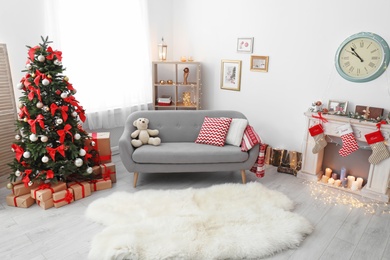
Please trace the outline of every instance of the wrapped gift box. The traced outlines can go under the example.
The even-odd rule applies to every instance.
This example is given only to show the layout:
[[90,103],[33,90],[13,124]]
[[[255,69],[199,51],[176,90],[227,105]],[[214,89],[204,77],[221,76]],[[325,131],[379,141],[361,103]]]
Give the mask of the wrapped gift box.
[[[101,163],[106,163],[111,162],[111,154],[110,137],[110,133],[108,132],[102,132],[96,133],[98,132],[92,132],[94,133],[89,133],[90,138],[86,140],[86,146],[87,146],[90,154],[92,150],[97,150],[100,162]],[[95,144],[95,146],[91,146],[92,140]]]
[[107,178],[111,179],[112,183],[116,183],[116,169],[115,164],[111,162],[111,163],[102,164],[100,165],[102,176],[102,178],[107,179]]
[[78,200],[86,197],[91,195],[91,187],[89,183],[85,181],[83,182],[76,182],[68,183],[68,187],[72,189],[73,190],[74,200]]
[[62,182],[58,182],[57,184],[43,184],[31,190],[31,197],[34,199],[41,201],[45,201],[51,198],[52,198],[52,194],[59,191],[64,190],[67,188],[66,183]]
[[95,191],[107,189],[112,188],[112,183],[111,179],[97,179],[99,180],[95,180],[89,181],[91,189],[91,191]]
[[54,206],[54,203],[52,198],[49,199],[45,201],[42,201],[36,200],[37,204],[42,208],[45,209],[45,210]]
[[15,207],[26,208],[27,208],[34,204],[35,200],[30,196],[30,193],[22,195],[18,196],[17,196],[13,194],[10,194],[6,196],[6,199],[7,205]]
[[39,186],[39,184],[38,183],[34,183],[30,186],[28,186],[26,187],[24,183],[15,183],[13,187],[12,191],[15,196],[25,195],[26,194],[30,194],[31,190]]
[[68,189],[59,191],[54,193],[53,194],[53,198],[54,206],[57,208],[61,207],[65,205],[69,204],[74,201],[74,199],[73,190],[69,188]]

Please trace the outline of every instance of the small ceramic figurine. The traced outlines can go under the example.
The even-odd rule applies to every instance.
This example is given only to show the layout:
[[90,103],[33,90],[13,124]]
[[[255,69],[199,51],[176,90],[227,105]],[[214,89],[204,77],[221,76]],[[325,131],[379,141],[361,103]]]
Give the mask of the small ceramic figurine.
[[187,67],[182,71],[184,71],[184,75],[183,76],[184,80],[183,84],[188,84],[187,80],[189,73],[189,68]]

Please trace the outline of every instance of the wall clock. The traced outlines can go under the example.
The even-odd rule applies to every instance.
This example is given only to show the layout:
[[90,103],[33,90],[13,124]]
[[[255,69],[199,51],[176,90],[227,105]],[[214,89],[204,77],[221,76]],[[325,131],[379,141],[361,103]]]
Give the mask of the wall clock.
[[361,32],[351,36],[342,42],[336,53],[335,60],[336,68],[339,74],[345,79],[354,82],[367,82],[375,79],[381,75],[387,68],[390,58],[390,53],[388,44],[381,36],[368,32]]

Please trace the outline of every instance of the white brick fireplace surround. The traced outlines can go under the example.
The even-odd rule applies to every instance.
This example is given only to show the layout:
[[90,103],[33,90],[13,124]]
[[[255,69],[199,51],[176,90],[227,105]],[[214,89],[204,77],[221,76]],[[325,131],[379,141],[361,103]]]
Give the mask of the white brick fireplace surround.
[[[385,202],[389,202],[389,190],[388,186],[390,174],[390,158],[388,158],[375,165],[370,164],[365,186],[359,191],[353,192],[369,198]],[[340,137],[340,135],[336,129],[340,126],[349,123],[351,124],[356,140],[366,143],[368,145],[364,136],[377,130],[376,124],[371,122],[361,121],[342,116],[328,115],[321,115],[329,121],[322,124],[324,128],[324,134],[330,137]],[[318,181],[324,171],[323,167],[324,150],[323,148],[318,154],[313,154],[312,150],[315,144],[314,140],[307,130],[305,138],[306,143],[303,152],[303,157],[302,168],[296,177],[314,181]],[[307,125],[306,130],[312,126],[321,122],[322,121],[312,116],[318,116],[317,113],[306,112],[305,115],[307,118]],[[385,143],[389,146],[390,125],[381,125],[381,132],[385,139]]]

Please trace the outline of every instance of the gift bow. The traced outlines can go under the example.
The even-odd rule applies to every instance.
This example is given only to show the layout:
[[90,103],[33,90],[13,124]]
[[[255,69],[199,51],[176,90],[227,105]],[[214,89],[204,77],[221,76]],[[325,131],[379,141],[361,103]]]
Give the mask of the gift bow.
[[19,116],[21,118],[23,118],[26,114],[27,118],[30,118],[30,115],[26,106],[24,106],[20,109]]
[[24,87],[29,87],[31,84],[28,79],[32,76],[28,73],[27,72],[26,76],[21,79],[20,83],[23,83]]
[[42,101],[41,96],[40,90],[39,88],[37,89],[31,85],[29,85],[28,88],[30,91],[29,95],[28,93],[28,98],[30,101],[33,100],[35,93],[37,96],[38,100]]
[[57,200],[53,200],[54,203],[58,203],[64,201],[66,201],[69,205],[73,199],[73,196],[72,192],[69,191],[69,189],[67,189],[64,198]]
[[29,119],[28,122],[30,124],[31,128],[31,132],[35,134],[36,134],[36,124],[37,122],[42,129],[44,128],[44,122],[43,120],[44,118],[42,114],[40,114],[35,118],[37,119]]
[[54,56],[56,56],[57,60],[61,61],[62,59],[62,52],[60,51],[53,51],[51,47],[50,46],[47,48],[47,52],[49,53],[46,57],[46,59],[51,60],[53,60]]
[[73,127],[69,124],[68,124],[66,125],[65,125],[64,129],[58,130],[57,132],[60,137],[60,143],[64,143],[65,136],[67,133],[71,135],[72,137],[72,142],[73,140],[73,136],[71,132],[69,130]]
[[71,84],[68,82],[66,82],[68,90],[73,91],[74,89],[72,85],[73,84]]
[[379,131],[380,129],[382,124],[386,124],[388,123],[384,120],[381,120],[380,122],[376,124],[376,126],[378,129]]
[[50,81],[51,83],[51,80],[47,78],[47,77],[44,73],[40,73],[39,69],[38,71],[37,69],[35,73],[36,76],[34,80],[35,85],[38,86],[39,84],[41,79],[44,80],[42,79],[46,79]]
[[55,156],[57,152],[61,154],[64,158],[65,156],[65,152],[64,145],[61,145],[56,148],[46,147],[46,149],[48,152],[53,161],[55,161]]
[[26,171],[25,169],[25,175],[22,180],[23,183],[24,181],[24,186],[27,187],[28,187],[28,184],[30,181],[29,175],[33,172],[32,171],[31,169],[27,169]]
[[312,115],[312,117],[320,120],[325,123],[329,121],[327,119],[323,117],[321,112],[318,112],[318,116],[316,116]]
[[39,46],[35,46],[35,47],[30,48],[28,52],[28,55],[31,61],[34,61],[34,57],[36,50],[40,48]]
[[54,172],[51,170],[47,170],[46,173],[46,179],[52,179],[54,176]]
[[18,161],[19,163],[22,156],[23,156],[24,150],[23,148],[15,144],[12,144],[11,146],[15,153],[15,156]]
[[64,121],[65,122],[66,122],[68,118],[68,114],[67,113],[69,108],[67,107],[69,106],[60,106],[60,107],[58,106],[54,103],[52,103],[50,107],[52,116],[54,116],[54,115],[56,111],[56,110],[60,110],[62,115],[62,117]]

